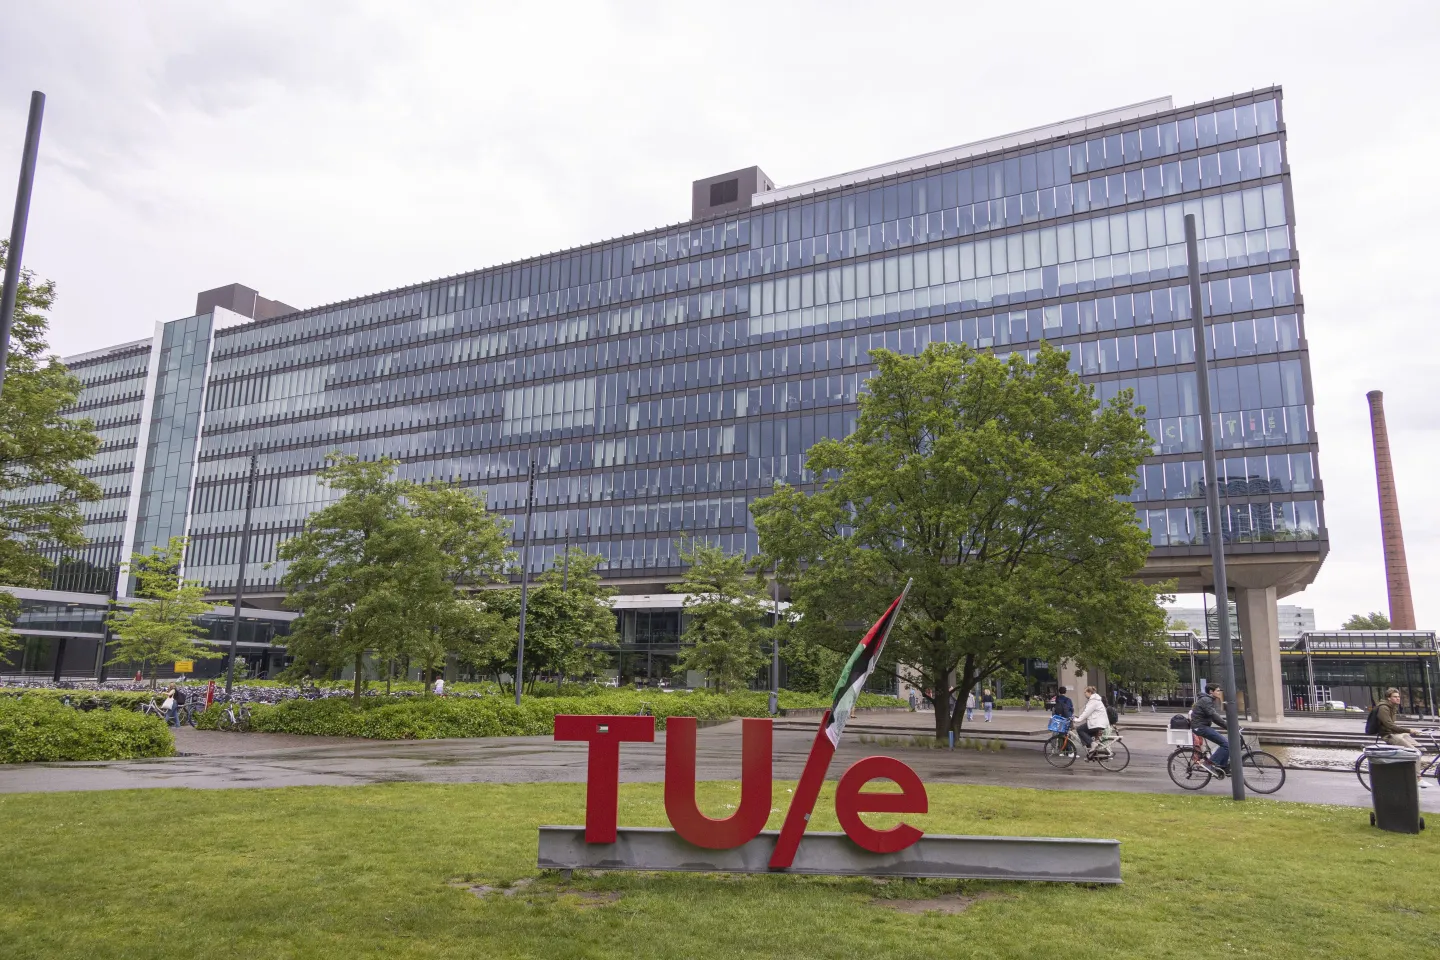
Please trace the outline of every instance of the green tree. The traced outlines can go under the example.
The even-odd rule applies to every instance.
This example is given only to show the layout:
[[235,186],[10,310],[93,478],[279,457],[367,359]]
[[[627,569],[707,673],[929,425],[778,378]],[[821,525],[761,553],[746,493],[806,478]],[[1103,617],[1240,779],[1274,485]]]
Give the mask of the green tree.
[[1359,614],[1351,615],[1342,625],[1341,630],[1391,630],[1391,621],[1384,613],[1376,611],[1368,614]]
[[688,644],[679,657],[681,669],[705,672],[708,682],[724,694],[737,687],[745,688],[767,661],[766,645],[769,636],[762,623],[768,613],[764,582],[759,576],[746,572],[744,555],[726,555],[723,550],[695,541],[688,550],[681,548],[681,558],[688,566],[682,581],[669,586],[670,591],[687,594],[683,606],[690,619],[681,638]]
[[415,487],[391,477],[397,462],[389,459],[370,462],[334,453],[317,475],[321,484],[341,493],[339,498],[308,518],[303,532],[281,544],[277,556],[288,565],[280,581],[287,593],[286,605],[299,610],[287,644],[295,662],[290,671],[301,674],[315,664],[331,670],[352,664],[355,672],[354,697],[358,704],[365,679],[365,652],[373,649],[382,660],[401,654],[429,624],[414,613],[429,611],[452,586],[444,580],[445,568],[429,549],[425,529],[409,508],[405,498]]
[[[51,561],[40,552],[48,545],[74,549],[85,544],[81,503],[100,499],[100,487],[81,473],[77,465],[93,457],[100,445],[89,420],[62,415],[78,398],[81,384],[47,348],[45,312],[53,306],[56,291],[52,281],[37,282],[30,270],[23,270],[19,284],[6,374],[0,394],[0,583],[34,587],[48,586]],[[18,498],[14,495],[31,486],[48,486],[51,493],[44,498]],[[0,271],[4,268],[6,243],[0,242]]]
[[422,529],[426,555],[414,559],[430,566],[430,576],[450,585],[448,590],[437,585],[425,591],[430,603],[414,611],[415,628],[395,635],[403,641],[397,653],[424,668],[426,684],[450,656],[474,656],[474,647],[505,634],[495,615],[460,590],[462,586],[475,587],[501,582],[509,555],[506,534],[510,522],[487,511],[484,499],[454,485],[432,484],[410,488],[404,499]]
[[20,646],[19,638],[12,628],[20,612],[20,605],[18,599],[4,590],[0,590],[0,663],[4,663],[12,651]]
[[128,573],[135,577],[137,602],[131,610],[117,609],[108,616],[114,639],[114,653],[109,664],[139,664],[141,670],[149,674],[151,688],[155,689],[160,664],[179,660],[212,659],[223,655],[206,644],[196,644],[207,632],[195,621],[213,607],[205,598],[207,590],[203,585],[185,581],[180,573],[186,542],[184,538],[174,537],[163,547],[157,546],[148,554],[134,554],[128,565]]
[[1127,392],[1102,407],[1078,376],[1067,371],[1067,355],[1043,343],[1033,363],[1017,352],[1004,361],[962,345],[932,344],[917,358],[873,350],[877,374],[867,381],[855,433],[843,440],[825,439],[810,449],[806,468],[818,478],[813,494],[782,484],[752,507],[766,564],[777,560],[801,617],[796,628],[833,650],[846,650],[913,577],[914,585],[886,649],[886,661],[901,661],[919,674],[919,687],[954,693],[951,716],[936,712],[936,736],[960,727],[966,695],[1006,665],[1027,656],[1102,665],[1163,642],[1164,619],[1155,588],[1136,581],[1151,547],[1129,504],[1122,501],[1151,442]]
[[[604,585],[597,570],[603,558],[572,546],[567,576],[562,560],[540,575],[531,585],[527,600],[524,690],[532,690],[539,675],[578,676],[596,671],[609,658],[598,649],[617,643],[615,616],[609,601],[616,591]],[[499,614],[511,626],[509,637],[518,634],[519,588],[487,592],[483,599],[489,610]],[[489,665],[492,673],[515,672],[516,650],[513,640],[502,657],[490,656]]]

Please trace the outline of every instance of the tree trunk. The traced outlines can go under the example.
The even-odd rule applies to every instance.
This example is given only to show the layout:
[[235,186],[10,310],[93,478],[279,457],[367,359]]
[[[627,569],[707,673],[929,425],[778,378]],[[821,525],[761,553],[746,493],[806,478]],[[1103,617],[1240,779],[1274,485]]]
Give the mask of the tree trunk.
[[963,663],[963,672],[950,674],[954,680],[953,685],[955,689],[955,704],[952,714],[952,726],[958,736],[963,728],[965,705],[966,699],[975,688],[977,683],[974,659],[973,655],[967,655]]
[[360,703],[363,672],[363,652],[356,653],[355,664],[355,674],[353,699],[354,705],[358,707]]

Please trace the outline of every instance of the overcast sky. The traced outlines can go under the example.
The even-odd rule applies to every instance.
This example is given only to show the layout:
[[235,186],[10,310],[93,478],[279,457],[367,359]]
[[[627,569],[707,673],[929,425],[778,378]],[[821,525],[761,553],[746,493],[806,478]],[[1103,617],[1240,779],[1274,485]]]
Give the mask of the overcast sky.
[[1286,602],[1315,606],[1321,627],[1336,627],[1347,613],[1387,608],[1365,391],[1384,389],[1420,627],[1440,628],[1440,508],[1425,491],[1440,465],[1434,397],[1440,329],[1435,289],[1440,97],[1440,4],[1205,3],[911,3],[541,4],[212,1],[168,2],[5,0],[0,65],[0,221],[8,222],[30,90],[49,95],[25,264],[60,285],[51,344],[64,355],[150,335],[154,322],[191,315],[197,291],[237,281],[297,307],[314,306],[687,219],[691,180],[755,163],[784,185],[1165,95],[1181,105],[1277,83],[1283,87],[1331,554],[1314,586]]

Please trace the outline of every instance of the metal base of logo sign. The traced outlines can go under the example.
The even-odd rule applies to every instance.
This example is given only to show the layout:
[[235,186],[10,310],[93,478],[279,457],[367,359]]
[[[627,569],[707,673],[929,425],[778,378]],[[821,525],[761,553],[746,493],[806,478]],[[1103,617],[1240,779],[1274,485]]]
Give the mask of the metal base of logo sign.
[[672,872],[764,873],[779,872],[793,874],[1069,882],[1113,884],[1121,883],[1119,841],[1102,839],[954,836],[928,834],[902,852],[883,854],[870,853],[839,832],[809,832],[801,841],[793,865],[785,871],[771,871],[768,864],[779,832],[765,831],[747,843],[729,850],[709,850],[691,844],[672,830],[661,828],[619,828],[613,844],[586,844],[583,826],[540,826],[538,867],[568,871],[576,869]]

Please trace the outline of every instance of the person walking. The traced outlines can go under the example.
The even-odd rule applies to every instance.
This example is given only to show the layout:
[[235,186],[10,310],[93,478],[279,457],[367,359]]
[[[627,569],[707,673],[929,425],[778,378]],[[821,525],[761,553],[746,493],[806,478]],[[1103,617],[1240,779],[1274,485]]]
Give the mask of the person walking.
[[966,721],[973,720],[973,713],[976,703],[976,701],[973,690],[967,694],[966,703]]
[[161,705],[162,709],[165,713],[167,723],[178,728],[178,708],[176,698],[176,689],[173,684],[165,690],[165,698]]
[[435,679],[433,686],[433,691],[436,696],[441,697],[445,696],[445,681],[442,674]]
[[991,722],[993,718],[993,712],[995,701],[994,693],[990,689],[985,688],[981,698],[984,710],[984,722]]
[[178,729],[180,725],[180,711],[184,708],[188,701],[188,695],[185,689],[181,686],[177,684],[172,688],[175,705],[173,712],[174,716],[174,726]]

